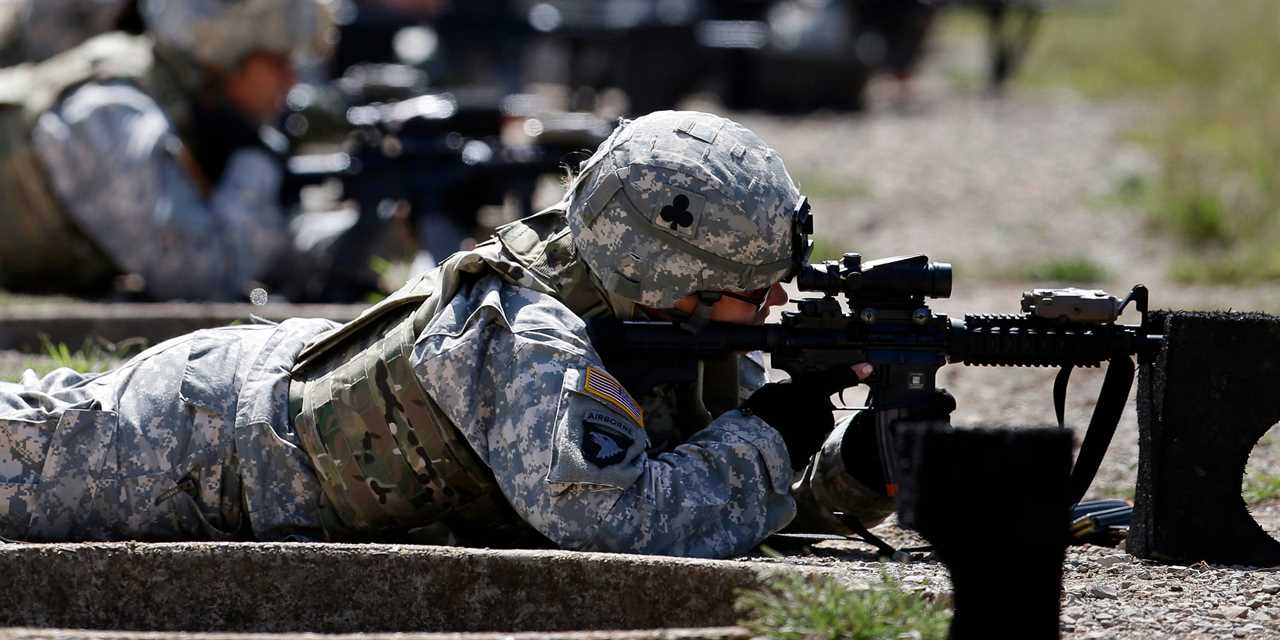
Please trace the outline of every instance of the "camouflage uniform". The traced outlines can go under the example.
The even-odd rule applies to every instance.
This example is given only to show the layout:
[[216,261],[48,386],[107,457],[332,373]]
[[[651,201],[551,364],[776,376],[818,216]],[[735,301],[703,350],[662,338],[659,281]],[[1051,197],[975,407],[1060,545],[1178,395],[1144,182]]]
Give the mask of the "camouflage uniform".
[[25,64],[0,72],[0,223],[13,232],[0,239],[0,286],[9,288],[101,291],[117,273],[137,274],[151,298],[221,300],[240,298],[286,243],[285,223],[278,205],[283,166],[265,147],[246,146],[231,153],[216,177],[194,161],[190,146],[202,136],[216,136],[219,132],[195,131],[190,108],[209,82],[207,68],[228,68],[252,50],[291,51],[322,30],[314,0],[292,0],[286,13],[279,2],[252,0],[233,9],[202,7],[207,1],[151,2],[143,4],[154,39],[115,33],[100,36],[40,64]]
[[[277,328],[214,329],[162,345],[113,372],[88,381],[64,372],[3,392],[9,414],[0,424],[0,484],[9,493],[0,510],[5,535],[37,537],[207,537],[172,514],[166,498],[197,468],[187,493],[213,530],[234,531],[237,482],[242,484],[249,528],[257,538],[322,535],[331,539],[411,539],[427,542],[502,545],[525,544],[534,533],[563,548],[712,557],[741,555],[792,520],[797,508],[791,485],[805,508],[856,512],[858,506],[839,501],[840,439],[834,435],[805,472],[795,476],[781,435],[761,419],[732,408],[766,381],[758,355],[740,358],[692,389],[661,385],[635,398],[611,376],[587,335],[584,317],[643,317],[635,300],[608,288],[580,252],[571,212],[559,207],[506,227],[475,250],[454,255],[348,325],[321,335],[326,323],[286,323]],[[63,432],[82,433],[85,441],[118,443],[109,460],[158,459],[163,481],[124,510],[115,500],[99,508],[101,456],[84,443],[69,448],[56,441]],[[761,269],[725,264],[724,276],[683,268],[678,276],[751,288],[778,280],[781,249],[727,246],[730,255],[749,255]],[[702,114],[655,114],[645,124],[691,121],[690,148],[738,140],[765,164],[770,153],[731,123]],[[680,192],[698,230],[724,238],[729,204],[687,182]],[[666,271],[653,283],[639,267],[618,273],[648,298],[669,306]],[[595,201],[597,221],[632,214],[614,200],[627,183]],[[631,251],[663,250],[660,234],[618,240]],[[133,517],[130,527],[103,527],[101,520]],[[760,231],[743,226],[740,237],[749,243]],[[612,187],[584,179],[592,194]],[[661,223],[676,234],[688,225]],[[606,142],[601,158],[620,150]],[[709,133],[707,123],[733,128]]]
[[322,320],[289,320],[277,326],[246,326],[200,331],[155,346],[108,373],[86,376],[63,368],[38,379],[29,371],[18,384],[0,382],[0,537],[35,540],[155,540],[314,537],[319,535],[316,478],[289,425],[287,410],[288,368],[305,342],[336,325]]
[[[295,427],[315,463],[325,495],[325,522],[329,534],[348,539],[374,539],[387,531],[412,530],[433,541],[500,545],[511,529],[494,536],[495,524],[526,523],[561,547],[718,557],[743,553],[794,516],[789,459],[780,435],[762,420],[734,409],[764,379],[762,366],[748,359],[713,376],[691,394],[660,387],[636,400],[613,378],[590,342],[583,319],[602,315],[642,317],[640,304],[664,309],[691,291],[752,290],[778,282],[793,265],[794,209],[801,198],[774,152],[738,124],[701,113],[659,112],[620,127],[583,168],[564,206],[502,228],[494,239],[424,275],[344,329],[307,348],[294,372]],[[865,506],[837,500],[840,449],[837,437],[797,489],[815,507],[866,515]],[[455,433],[463,435],[466,446],[455,446]]]
[[106,254],[120,271],[140,275],[150,296],[161,299],[228,300],[242,298],[249,282],[261,275],[285,240],[284,218],[277,201],[284,168],[265,149],[241,149],[232,155],[219,183],[206,195],[189,171],[180,135],[152,97],[126,83],[105,82],[82,85],[39,119],[32,133],[34,147],[58,202],[63,203],[65,212]]

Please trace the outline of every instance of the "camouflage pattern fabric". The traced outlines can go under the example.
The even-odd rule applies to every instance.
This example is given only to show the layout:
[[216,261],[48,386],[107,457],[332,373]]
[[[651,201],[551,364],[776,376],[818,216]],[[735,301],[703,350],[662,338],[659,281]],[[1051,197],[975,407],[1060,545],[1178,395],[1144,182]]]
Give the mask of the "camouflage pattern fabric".
[[[45,62],[0,70],[0,224],[7,232],[0,235],[0,286],[18,290],[76,291],[97,294],[109,290],[120,268],[76,222],[52,186],[47,168],[34,147],[33,132],[39,119],[58,106],[62,99],[85,83],[126,82],[138,87],[157,103],[179,132],[183,130],[190,92],[202,82],[201,74],[185,72],[153,55],[151,40],[117,32],[98,36]],[[94,159],[106,165],[106,159]]]
[[647,399],[604,400],[585,386],[589,370],[608,373],[587,338],[584,322],[552,296],[512,284],[495,275],[487,275],[449,301],[419,335],[411,358],[423,386],[492,472],[503,493],[519,515],[561,548],[723,558],[744,553],[791,520],[795,507],[788,490],[793,475],[781,436],[760,419],[734,411],[727,412],[674,448],[649,456],[648,416],[636,421],[623,406],[649,406]]
[[[417,304],[412,323],[381,324],[377,311],[318,340],[317,356],[350,364],[342,336],[382,339],[361,330],[415,327],[396,343],[408,346],[408,366],[380,381],[381,399],[341,388],[369,426],[399,398],[394,390],[418,383],[440,415],[439,426],[457,431],[519,519],[562,548],[707,557],[739,556],[791,521],[796,512],[791,462],[780,434],[759,418],[733,409],[707,411],[710,398],[730,407],[766,381],[759,358],[722,362],[692,403],[680,400],[678,389],[660,388],[635,399],[609,372],[590,342],[583,317],[606,312],[628,318],[639,302],[660,306],[698,289],[750,289],[772,284],[790,268],[791,215],[799,196],[776,155],[740,126],[714,116],[664,112],[619,129],[574,186],[586,219],[556,209],[500,230],[497,240],[449,258],[445,267],[422,278],[439,278],[439,288],[414,281],[378,307]],[[302,343],[333,325],[301,322],[261,334],[262,328],[203,332],[160,346],[115,372],[88,381],[24,380],[22,387],[1,389],[7,410],[0,472],[9,507],[3,512],[9,537],[195,537],[241,534],[244,518],[233,507],[237,478],[252,533],[260,538],[316,534],[324,511],[314,466],[335,465],[325,477],[360,480],[339,465],[389,469],[405,451],[387,442],[369,442],[355,421],[336,421],[327,434],[344,437],[347,448],[339,458],[289,430],[286,386]],[[134,505],[97,507],[102,468],[84,444],[71,457],[80,465],[66,473],[47,463],[63,419],[91,422],[75,434],[158,427],[161,448],[128,445],[115,459],[164,461],[128,478],[158,476],[154,488],[128,493]],[[816,495],[839,458],[838,437],[799,478],[798,495]],[[160,507],[179,492],[193,497],[207,526],[204,533]],[[22,417],[44,402],[31,394],[42,389],[67,397],[32,430]],[[414,523],[391,520],[343,523],[356,528],[374,524],[393,536]],[[194,440],[232,444],[196,447],[205,455],[192,463],[185,444]],[[645,273],[612,260],[620,258],[655,267]],[[80,397],[80,384],[112,392]],[[60,519],[57,526],[43,524],[48,512]],[[115,524],[123,508],[134,520]],[[415,497],[386,495],[387,504]],[[132,409],[116,409],[127,398]]]
[[[669,388],[635,399],[613,379],[590,345],[582,315],[606,312],[610,304],[565,242],[563,211],[551,210],[500,230],[497,240],[451,257],[441,269],[417,279],[348,326],[308,349],[294,375],[300,415],[295,423],[325,483],[343,527],[358,531],[420,529],[428,518],[441,517],[449,530],[481,527],[485,523],[456,521],[478,516],[418,488],[439,485],[440,473],[423,473],[418,447],[441,448],[443,432],[460,432],[471,455],[431,455],[430,467],[471,475],[473,463],[494,483],[518,516],[561,547],[720,557],[744,552],[791,519],[792,505],[787,492],[792,474],[780,436],[758,419],[730,411],[716,419],[693,412]],[[421,329],[404,341],[415,381],[400,379],[399,346],[365,351],[371,340],[401,344],[394,336],[407,325],[397,317],[398,300],[420,305]],[[760,361],[747,359],[732,378],[730,407],[765,380]],[[406,429],[400,419],[422,403],[415,390],[420,384],[436,417],[422,416]],[[360,417],[336,420],[323,408],[332,405]],[[475,486],[445,481],[444,486]]]
[[[564,548],[718,557],[740,555],[789,522],[796,509],[789,493],[792,473],[781,437],[758,418],[728,411],[688,438],[662,447],[651,446],[650,430],[683,432],[688,420],[661,391],[628,401],[629,394],[609,399],[584,382],[589,371],[605,371],[586,338],[584,322],[553,297],[488,274],[458,293],[419,335],[412,352],[412,367],[430,394],[493,473],[504,495],[519,516]],[[303,343],[337,327],[324,321],[289,321],[278,327],[240,327],[203,331],[159,345],[106,375],[83,376],[64,370],[0,389],[0,536],[30,539],[218,539],[251,535],[257,539],[320,538],[320,489],[310,461],[287,422],[287,374]],[[744,358],[739,395],[744,398],[765,379],[758,360]],[[640,421],[627,407],[640,406]]]
[[0,383],[0,537],[41,541],[80,540],[274,539],[319,537],[319,488],[287,420],[287,369],[305,342],[336,325],[323,320],[290,320],[278,326],[245,326],[201,331],[157,345],[107,374],[84,375],[62,368],[39,379],[29,371],[19,383]]
[[838,420],[835,428],[804,470],[799,474],[793,488],[799,512],[794,525],[801,530],[847,534],[852,532],[831,513],[840,512],[855,517],[868,529],[884,521],[895,509],[894,499],[865,486],[846,471],[841,449],[846,430],[859,412],[855,412]]
[[172,122],[154,99],[129,82],[93,82],[80,86],[50,111],[39,117],[31,136],[36,156],[47,172],[51,189],[64,210],[122,271],[141,275],[149,296],[164,299],[228,300],[242,298],[247,283],[260,276],[286,241],[284,221],[277,202],[283,167],[263,150],[245,148],[233,154],[222,178],[206,199],[187,168],[184,147]]
[[609,291],[654,308],[669,308],[674,301],[694,291],[745,291],[766,287],[782,279],[790,269],[794,214],[801,197],[776,151],[743,126],[712,114],[663,110],[620,125],[583,166],[569,193],[568,219],[582,257]]

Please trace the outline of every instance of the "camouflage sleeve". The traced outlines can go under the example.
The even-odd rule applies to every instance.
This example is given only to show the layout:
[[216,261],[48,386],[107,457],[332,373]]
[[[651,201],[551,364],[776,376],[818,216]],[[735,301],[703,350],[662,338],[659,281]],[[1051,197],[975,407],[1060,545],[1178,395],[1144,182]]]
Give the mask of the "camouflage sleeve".
[[489,280],[454,299],[420,335],[413,360],[424,386],[490,467],[508,500],[522,517],[563,548],[706,557],[727,557],[744,553],[791,520],[795,506],[789,494],[790,466],[780,435],[762,421],[735,411],[725,414],[672,451],[652,458],[645,453],[644,416],[628,392],[603,368],[579,318],[551,297]]
[[125,83],[91,83],[78,88],[53,110],[40,116],[33,133],[34,147],[51,180],[53,190],[74,220],[122,270],[143,276],[147,292],[156,298],[232,299],[241,296],[245,284],[259,274],[283,240],[284,224],[277,205],[282,168],[264,152],[242,151],[234,155],[219,184],[208,197],[202,195],[182,162],[183,147],[166,116],[149,96]]
[[839,512],[854,516],[867,528],[874,527],[884,521],[895,509],[894,499],[858,481],[847,471],[841,449],[846,434],[860,410],[841,418],[818,452],[811,458],[808,465],[798,474],[792,489],[799,510],[793,526],[798,531],[848,534],[852,531],[831,514]]

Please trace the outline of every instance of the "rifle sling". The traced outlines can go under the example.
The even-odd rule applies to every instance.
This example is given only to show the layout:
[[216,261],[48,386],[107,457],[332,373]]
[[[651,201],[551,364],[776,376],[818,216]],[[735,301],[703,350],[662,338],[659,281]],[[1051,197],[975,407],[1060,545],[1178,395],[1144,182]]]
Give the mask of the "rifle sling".
[[1066,429],[1065,424],[1064,417],[1066,393],[1069,380],[1073,369],[1073,365],[1068,364],[1063,366],[1055,378],[1053,390],[1053,400],[1057,419],[1057,423],[1060,429]]
[[899,550],[872,533],[865,527],[857,517],[841,512],[834,512],[833,514],[843,525],[852,530],[854,534],[863,541],[877,548],[879,555],[892,558]]
[[[1135,365],[1128,355],[1118,355],[1109,361],[1102,387],[1087,430],[1071,472],[1069,484],[1071,505],[1078,503],[1087,491],[1106,453],[1126,404],[1135,374]],[[1059,421],[1062,425],[1062,412],[1057,384],[1055,384],[1055,402],[1058,406]],[[1060,398],[1065,399],[1065,381]],[[1060,380],[1065,377],[1059,373]]]
[[933,545],[904,548],[896,548],[889,544],[879,537],[869,531],[856,516],[840,512],[832,512],[834,516],[844,525],[851,530],[860,540],[877,548],[878,555],[895,560],[902,558],[901,554],[919,553],[928,552],[934,549]]

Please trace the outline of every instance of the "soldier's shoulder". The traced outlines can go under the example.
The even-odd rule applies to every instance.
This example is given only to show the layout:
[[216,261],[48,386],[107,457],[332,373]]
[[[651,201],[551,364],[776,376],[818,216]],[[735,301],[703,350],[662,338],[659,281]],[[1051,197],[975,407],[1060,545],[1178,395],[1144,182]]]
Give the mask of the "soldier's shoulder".
[[509,281],[494,273],[482,275],[472,286],[459,291],[449,305],[450,309],[437,316],[428,329],[427,334],[458,334],[485,329],[486,325],[498,324],[503,332],[512,334],[523,340],[547,342],[551,346],[578,351],[586,350],[590,345],[585,322],[556,297]]

